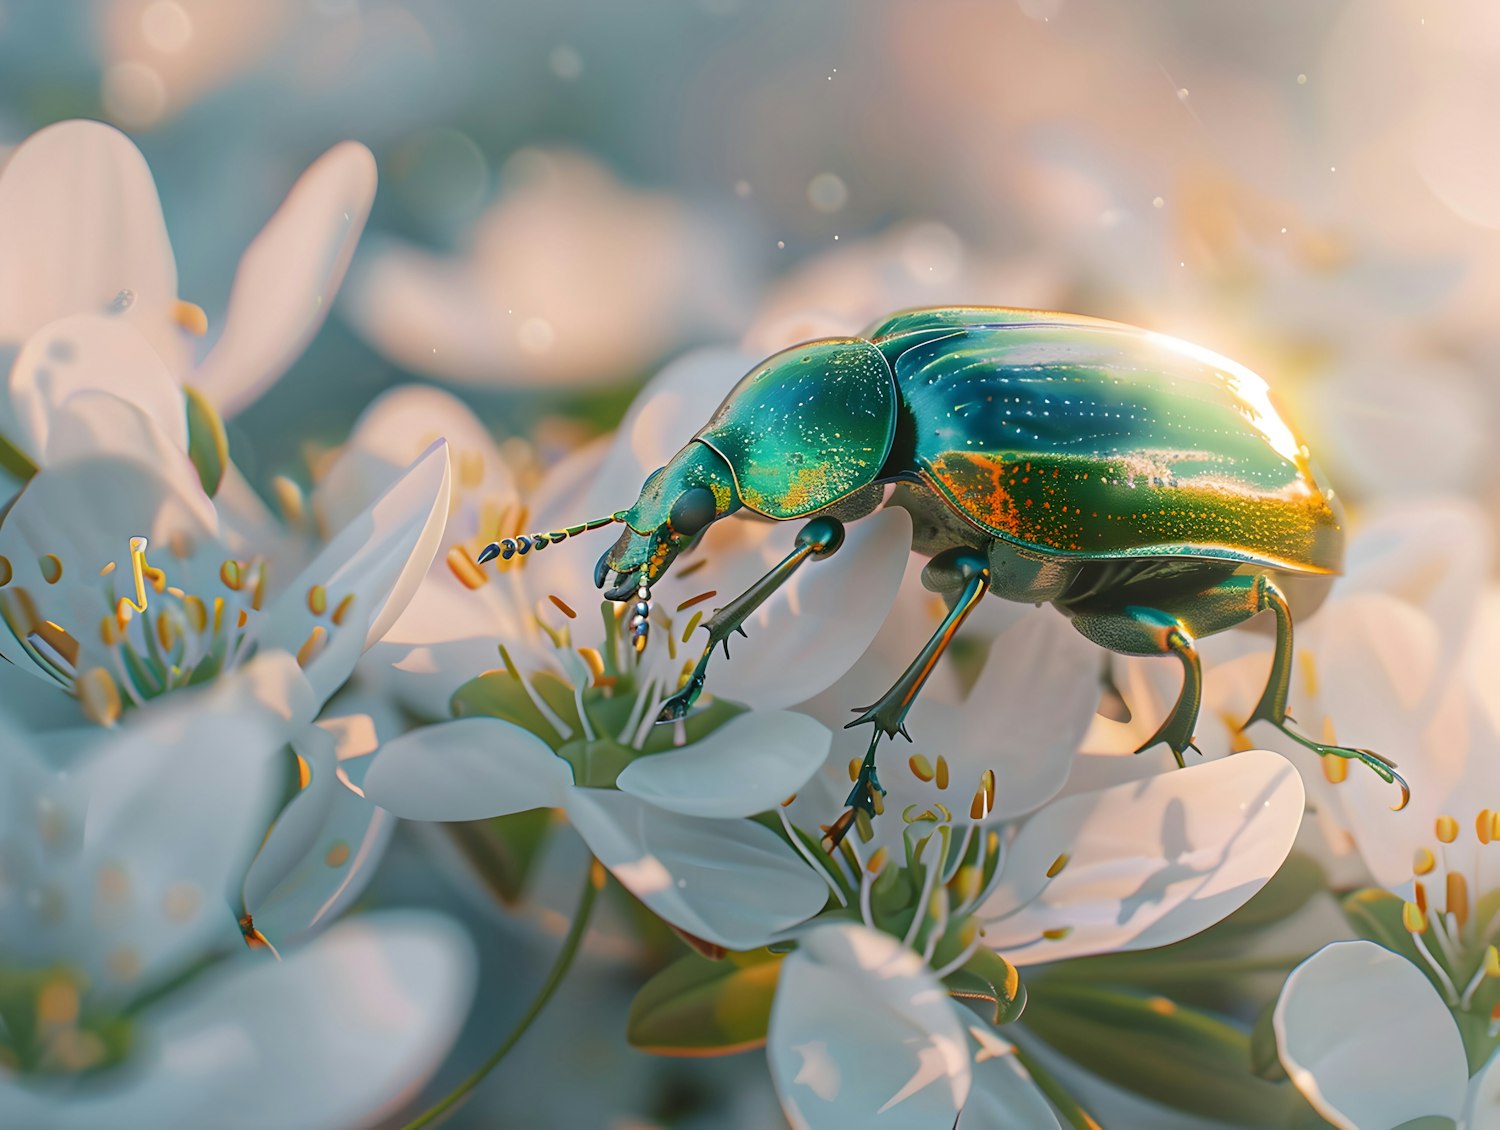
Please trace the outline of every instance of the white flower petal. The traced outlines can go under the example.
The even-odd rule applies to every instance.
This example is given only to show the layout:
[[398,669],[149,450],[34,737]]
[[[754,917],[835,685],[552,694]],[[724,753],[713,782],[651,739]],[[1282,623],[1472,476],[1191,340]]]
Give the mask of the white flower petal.
[[142,1014],[140,1058],[115,1086],[54,1097],[51,1113],[60,1126],[216,1126],[234,1130],[273,1126],[336,1130],[378,1123],[419,1087],[438,1066],[457,1034],[471,1002],[476,970],[472,943],[455,924],[430,912],[388,911],[347,920],[281,962],[251,955],[211,973]]
[[[448,506],[451,478],[446,445],[439,440],[385,493],[339,533],[270,605],[251,630],[259,645],[297,653],[316,630],[340,634],[336,626],[326,625],[310,608],[308,594],[314,586],[323,586],[329,613],[351,596],[356,626],[369,625],[359,636],[364,648],[380,638],[400,614],[420,584],[441,541]],[[347,678],[357,657],[356,651],[342,664],[325,663],[308,675],[325,698]]]
[[1492,1054],[1488,1063],[1470,1081],[1464,1113],[1460,1121],[1461,1130],[1491,1130],[1500,1124],[1500,1055]]
[[[988,944],[1019,966],[1102,952],[1146,948],[1179,940],[1212,925],[1246,902],[1278,869],[1292,846],[1303,812],[1304,790],[1295,769],[1279,754],[1253,749],[1228,758],[1090,793],[1062,797],[1030,818],[1010,846],[1000,885],[979,910]],[[1050,881],[1046,874],[1066,854],[1065,866]],[[1062,931],[1060,938],[1044,939],[1042,931]]]
[[821,723],[804,715],[787,712],[750,712],[736,717],[697,743],[636,760],[617,777],[618,788],[660,807],[684,814],[719,818],[749,816],[772,809],[798,791],[820,767],[828,752],[832,734]]
[[256,399],[299,355],[322,324],[341,283],[373,201],[376,185],[375,159],[362,144],[350,141],[337,145],[317,160],[296,182],[283,203],[241,258],[221,336],[193,382],[227,419]]
[[368,800],[404,819],[439,821],[477,820],[542,807],[560,806],[573,780],[568,766],[541,739],[520,727],[496,718],[471,717],[415,729],[384,744],[365,776],[363,788]]
[[150,343],[124,319],[94,314],[78,314],[49,323],[28,337],[11,369],[9,388],[12,409],[20,421],[17,433],[8,437],[39,462],[45,454],[49,463],[55,459],[47,444],[54,414],[72,396],[81,392],[105,392],[126,400],[148,416],[175,449],[186,452],[188,439],[182,390]]
[[504,505],[516,494],[513,480],[485,426],[461,400],[445,392],[425,385],[403,385],[382,394],[362,412],[337,460],[319,480],[312,503],[325,529],[340,529],[401,476],[401,472],[437,439],[445,439],[460,482],[453,499],[455,517],[467,500],[474,508],[468,519],[474,527],[460,526],[453,531],[461,538],[477,534],[481,517],[477,503]]
[[1014,1052],[1013,1047],[990,1030],[971,1025],[970,1031],[984,1049],[976,1055],[973,1071],[973,1087],[955,1130],[1052,1130],[1061,1126],[1052,1108]]
[[324,720],[305,729],[292,746],[311,766],[311,781],[289,804],[270,831],[244,882],[244,905],[261,934],[279,948],[289,940],[333,921],[368,885],[395,829],[396,818],[361,795],[363,781],[379,743],[373,720],[361,714],[350,718]]
[[917,1130],[953,1126],[969,1095],[972,1072],[966,1038],[948,994],[917,955],[889,936],[858,925],[823,926],[802,937],[798,950],[784,960],[771,1017],[767,1048],[772,1076],[789,1120],[797,1130],[836,1130],[864,1126]]
[[1464,1047],[1454,1020],[1425,975],[1403,958],[1366,940],[1330,944],[1301,964],[1289,976],[1273,1015],[1278,1051],[1292,1081],[1323,1116],[1344,1130],[1385,1130],[1425,1116],[1459,1117],[1469,1080]]
[[167,321],[176,298],[176,270],[155,185],[144,158],[128,138],[114,128],[92,121],[65,121],[32,134],[10,157],[0,177],[0,340],[20,341],[48,322],[76,313],[104,314],[116,309],[140,324]]
[[713,820],[669,812],[624,793],[599,789],[573,789],[566,802],[571,820],[590,848],[623,885],[663,919],[697,937],[733,949],[752,949],[816,913],[826,903],[827,886],[774,832],[749,820]]

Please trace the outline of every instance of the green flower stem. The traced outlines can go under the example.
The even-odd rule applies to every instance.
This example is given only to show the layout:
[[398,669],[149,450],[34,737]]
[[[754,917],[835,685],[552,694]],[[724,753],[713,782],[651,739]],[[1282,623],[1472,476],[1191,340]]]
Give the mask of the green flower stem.
[[1043,1068],[1034,1057],[1018,1044],[1012,1043],[1017,1059],[1030,1075],[1032,1080],[1047,1098],[1072,1130],[1101,1130],[1100,1124],[1077,1103],[1057,1079]]
[[432,1124],[463,1099],[493,1070],[520,1040],[542,1011],[564,979],[581,945],[594,904],[606,877],[605,868],[595,860],[591,860],[588,877],[563,945],[540,991],[525,1014],[498,1049],[479,1067],[442,1100],[406,1125],[402,1130],[415,1130]]

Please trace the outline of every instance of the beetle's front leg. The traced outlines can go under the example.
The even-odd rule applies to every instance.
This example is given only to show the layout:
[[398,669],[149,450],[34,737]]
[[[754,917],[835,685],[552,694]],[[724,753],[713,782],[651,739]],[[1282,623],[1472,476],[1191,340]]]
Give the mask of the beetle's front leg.
[[844,541],[844,525],[832,516],[820,515],[807,523],[797,535],[796,547],[779,563],[727,605],[717,610],[705,625],[709,634],[708,642],[687,682],[664,703],[658,716],[658,722],[672,721],[684,717],[704,689],[708,664],[716,646],[723,644],[727,656],[729,638],[736,630],[744,634],[742,625],[809,557],[824,558],[835,552]]

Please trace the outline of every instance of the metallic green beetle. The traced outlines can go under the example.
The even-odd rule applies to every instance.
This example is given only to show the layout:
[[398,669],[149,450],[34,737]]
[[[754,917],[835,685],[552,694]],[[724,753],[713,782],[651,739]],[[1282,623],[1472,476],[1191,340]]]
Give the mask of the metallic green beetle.
[[[709,524],[743,507],[775,520],[808,518],[789,557],[708,621],[709,643],[686,685],[662,707],[661,720],[682,717],[702,691],[709,656],[805,559],[833,554],[843,540],[843,524],[889,502],[885,484],[908,484],[898,499],[914,517],[914,548],[931,558],[922,582],[945,597],[950,610],[934,635],[888,692],[850,724],[876,727],[844,814],[829,834],[837,843],[858,809],[874,814],[878,739],[906,733],[903,720],[940,654],[986,591],[1009,600],[1054,604],[1084,636],[1119,654],[1176,656],[1185,678],[1177,705],[1142,749],[1164,742],[1183,765],[1201,705],[1201,668],[1194,641],[1269,611],[1275,615],[1275,653],[1268,684],[1245,726],[1263,720],[1320,755],[1357,759],[1410,795],[1392,762],[1371,751],[1320,744],[1292,730],[1286,712],[1293,651],[1289,587],[1319,599],[1341,566],[1344,534],[1339,502],[1314,471],[1308,450],[1275,407],[1265,382],[1247,369],[1205,349],[1128,325],[1068,314],[994,307],[956,307],[901,311],[856,338],[818,340],[778,353],[749,372],[681,451],[646,481],[634,506],[609,517],[539,537],[540,544],[618,520],[629,527],[597,563],[596,578],[613,600],[637,600],[634,630],[644,640],[650,587]],[[527,550],[509,541],[486,549],[489,556]]]

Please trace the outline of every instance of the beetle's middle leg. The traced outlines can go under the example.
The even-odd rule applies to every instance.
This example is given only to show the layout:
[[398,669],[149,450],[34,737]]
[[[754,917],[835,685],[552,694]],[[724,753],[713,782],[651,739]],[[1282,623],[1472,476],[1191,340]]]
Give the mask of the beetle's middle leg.
[[861,716],[847,724],[846,728],[872,722],[875,727],[868,750],[846,802],[847,811],[830,829],[826,840],[834,848],[851,826],[855,809],[873,817],[876,809],[875,793],[885,794],[878,780],[874,753],[881,737],[900,734],[910,740],[903,721],[935,666],[965,619],[989,589],[991,574],[987,552],[976,548],[957,547],[945,551],[932,558],[922,574],[925,587],[945,594],[950,600],[949,611],[927,644],[889,690],[875,704],[857,709]]
[[822,558],[831,555],[842,545],[845,535],[843,523],[829,515],[820,515],[807,522],[798,534],[795,548],[779,563],[732,601],[716,611],[706,624],[709,636],[706,646],[687,682],[661,706],[657,721],[664,722],[682,718],[694,704],[705,686],[708,663],[716,646],[723,644],[727,655],[729,637],[736,631],[743,633],[742,624],[783,584],[788,581],[802,563],[810,557]]

